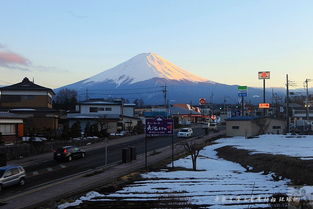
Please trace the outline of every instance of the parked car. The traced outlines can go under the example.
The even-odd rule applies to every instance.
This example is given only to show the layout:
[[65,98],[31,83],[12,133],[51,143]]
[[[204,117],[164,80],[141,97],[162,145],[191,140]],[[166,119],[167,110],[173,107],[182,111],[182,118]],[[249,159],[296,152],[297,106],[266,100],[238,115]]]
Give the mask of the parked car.
[[0,192],[5,187],[16,185],[18,185],[18,184],[22,186],[23,185],[26,183],[26,176],[24,168],[22,166],[8,165],[6,166],[0,167]]
[[130,134],[126,131],[121,131],[119,132],[111,133],[110,136],[125,136]]
[[68,161],[72,161],[74,159],[80,158],[84,158],[86,156],[86,152],[78,147],[72,146],[66,146],[59,148],[54,151],[54,160],[59,161],[64,161],[64,160]]
[[184,138],[191,137],[193,133],[193,130],[190,128],[182,128],[182,130],[181,128],[177,134],[177,137],[183,137]]

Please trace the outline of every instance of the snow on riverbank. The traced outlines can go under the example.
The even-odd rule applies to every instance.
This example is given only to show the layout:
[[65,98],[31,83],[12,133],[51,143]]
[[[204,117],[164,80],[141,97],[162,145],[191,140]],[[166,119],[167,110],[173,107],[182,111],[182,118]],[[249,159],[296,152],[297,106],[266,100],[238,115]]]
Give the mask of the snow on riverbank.
[[[81,200],[102,201],[111,201],[115,199],[130,200],[128,201],[137,200],[143,201],[148,200],[156,200],[162,197],[174,196],[182,199],[186,199],[193,204],[201,205],[205,205],[211,208],[216,208],[220,209],[227,208],[238,209],[245,208],[268,207],[268,204],[263,203],[275,193],[286,193],[290,191],[288,187],[289,180],[273,181],[271,174],[265,175],[258,173],[247,172],[245,168],[236,163],[220,159],[216,155],[215,149],[223,146],[223,139],[220,143],[205,148],[200,152],[200,156],[197,163],[199,171],[193,171],[185,169],[178,171],[172,171],[165,169],[158,172],[151,172],[142,174],[142,180],[136,181],[121,190],[109,195],[90,193],[82,197],[77,201],[73,203],[66,203],[58,206],[61,209],[75,205],[81,204]],[[192,168],[190,157],[188,157],[175,161],[175,167]],[[251,203],[251,197],[255,198]]]
[[247,139],[243,137],[224,138],[216,141],[221,146],[233,146],[238,148],[243,149],[254,151],[253,153],[260,153],[279,154],[286,155],[294,157],[298,157],[302,159],[311,160],[313,159],[313,136],[285,135],[261,135],[256,138]]

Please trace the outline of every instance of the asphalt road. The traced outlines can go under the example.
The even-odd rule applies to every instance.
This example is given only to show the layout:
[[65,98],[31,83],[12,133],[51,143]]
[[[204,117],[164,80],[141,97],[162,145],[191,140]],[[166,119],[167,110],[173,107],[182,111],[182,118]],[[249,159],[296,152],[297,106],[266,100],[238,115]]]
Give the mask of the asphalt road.
[[[39,187],[41,185],[48,184],[78,173],[86,171],[92,169],[94,169],[105,164],[105,151],[104,147],[100,147],[102,148],[92,150],[86,152],[86,158],[74,160],[70,162],[66,162],[58,163],[53,160],[53,155],[51,152],[51,161],[48,161],[27,167],[25,167],[26,172],[28,177],[26,185],[22,186],[16,186],[7,188],[1,193],[1,197],[8,197],[12,195]],[[115,145],[109,146],[108,149],[108,164],[112,164],[121,161],[122,153],[121,149],[131,146],[136,147],[137,155],[144,153],[144,137],[138,137],[132,141]],[[152,138],[148,138],[147,145],[148,151],[152,151],[163,147],[171,145],[171,137],[156,137]],[[201,128],[193,128],[194,132],[194,136],[199,136],[204,135],[204,130]],[[183,139],[177,138],[175,135],[174,142],[178,142]]]

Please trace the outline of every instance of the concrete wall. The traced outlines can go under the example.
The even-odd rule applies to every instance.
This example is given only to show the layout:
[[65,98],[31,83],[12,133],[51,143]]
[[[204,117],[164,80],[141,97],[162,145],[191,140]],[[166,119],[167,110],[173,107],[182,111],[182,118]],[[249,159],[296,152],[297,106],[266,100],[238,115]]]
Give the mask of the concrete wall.
[[123,110],[123,115],[131,117],[134,117],[134,107],[124,107]]
[[272,134],[284,134],[286,131],[286,121],[274,119],[271,119],[267,118],[265,122],[265,127],[267,128],[263,131],[265,131],[265,133]]
[[258,135],[260,130],[259,126],[257,125],[255,121],[226,121],[226,135],[231,137],[234,136],[242,136],[249,137]]

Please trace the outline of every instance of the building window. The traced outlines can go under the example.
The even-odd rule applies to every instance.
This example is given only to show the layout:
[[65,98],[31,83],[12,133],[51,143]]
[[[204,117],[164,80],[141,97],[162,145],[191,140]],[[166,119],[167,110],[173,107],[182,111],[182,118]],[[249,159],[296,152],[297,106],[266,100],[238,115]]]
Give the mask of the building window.
[[112,108],[110,106],[109,108],[105,108],[105,111],[112,111]]
[[15,135],[16,133],[16,124],[0,124],[0,131],[2,134],[3,135]]
[[104,108],[98,108],[98,111],[104,111]]
[[4,102],[10,103],[13,102],[21,102],[21,96],[15,95],[3,95],[1,99],[3,103]]
[[96,107],[90,107],[89,110],[89,112],[98,112],[98,108]]
[[232,126],[232,129],[239,129],[239,126]]
[[281,129],[281,126],[273,126],[272,129]]
[[33,100],[35,97],[36,96],[30,95],[22,95],[21,97],[21,101]]

